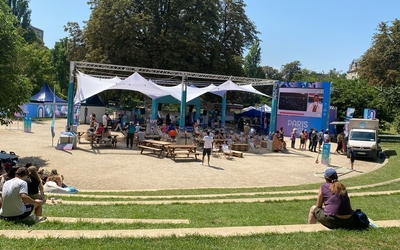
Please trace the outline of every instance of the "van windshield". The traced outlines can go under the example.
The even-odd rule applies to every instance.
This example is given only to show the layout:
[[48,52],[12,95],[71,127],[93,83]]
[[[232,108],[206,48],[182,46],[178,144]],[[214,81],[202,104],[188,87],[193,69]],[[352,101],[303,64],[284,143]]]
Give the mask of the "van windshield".
[[364,141],[369,141],[374,142],[375,140],[375,133],[371,132],[366,132],[354,131],[350,134],[349,139],[349,140]]

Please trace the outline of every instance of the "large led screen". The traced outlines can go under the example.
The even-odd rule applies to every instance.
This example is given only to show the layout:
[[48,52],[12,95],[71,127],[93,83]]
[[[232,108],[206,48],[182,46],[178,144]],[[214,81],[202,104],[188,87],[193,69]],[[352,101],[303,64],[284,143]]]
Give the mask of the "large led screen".
[[298,88],[281,88],[279,91],[278,108],[277,112],[279,116],[280,115],[300,116],[307,117],[322,117],[323,103],[323,89],[318,89],[310,88],[312,89]]

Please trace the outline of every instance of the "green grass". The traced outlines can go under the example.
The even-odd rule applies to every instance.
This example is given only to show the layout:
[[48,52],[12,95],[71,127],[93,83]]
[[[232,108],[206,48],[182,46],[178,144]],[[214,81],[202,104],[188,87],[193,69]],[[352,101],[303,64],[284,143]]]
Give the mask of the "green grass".
[[400,233],[400,228],[383,228],[381,229],[373,229],[361,232],[355,231],[336,230],[311,233],[269,234],[257,234],[250,236],[223,237],[214,237],[198,236],[194,235],[185,237],[165,237],[153,239],[151,238],[113,238],[89,239],[79,238],[73,239],[49,238],[37,240],[27,239],[8,239],[0,236],[1,248],[5,250],[24,249],[112,249],[188,249],[195,250],[214,249],[225,250],[236,249],[240,250],[257,249],[273,249],[278,250],[282,249],[289,250],[308,249],[315,250],[328,249],[326,250],[341,249],[355,250],[364,249],[375,249],[390,250],[398,248],[398,236]]
[[[90,230],[120,229],[175,228],[187,228],[249,226],[274,225],[297,224],[305,224],[307,220],[308,211],[311,206],[315,204],[315,199],[308,200],[275,201],[248,203],[226,203],[192,204],[187,203],[181,204],[159,205],[57,205],[44,207],[46,216],[55,217],[100,218],[155,219],[189,219],[191,224],[180,224],[176,225],[168,224],[146,224],[142,223],[128,224],[122,224],[109,223],[105,224],[84,222],[74,223],[48,222],[36,224],[30,227],[37,229],[48,229],[57,230],[61,229]],[[400,218],[400,194],[395,195],[387,195],[355,197],[351,198],[353,209],[362,208],[373,220],[391,220]],[[27,225],[0,221],[0,227],[5,227],[11,229],[23,229]],[[101,213],[96,213],[93,211],[101,211]]]
[[[188,203],[160,204],[145,205],[141,204],[119,205],[55,205],[45,204],[44,209],[44,215],[51,217],[156,219],[189,219],[191,224],[155,224],[137,223],[129,224],[80,222],[76,223],[48,222],[29,225],[0,221],[0,229],[17,230],[102,230],[180,228],[222,227],[306,224],[309,207],[317,202],[315,192],[321,184],[312,184],[287,187],[224,189],[163,190],[157,191],[101,193],[105,195],[132,196],[193,195],[222,194],[235,194],[225,198],[285,197],[288,194],[248,194],[255,192],[262,192],[302,190],[311,190],[302,194],[290,194],[289,196],[315,195],[314,199],[305,200],[253,202],[193,204]],[[58,239],[50,238],[34,240],[34,245],[31,239],[10,239],[0,236],[0,243],[1,249],[113,249],[271,249],[396,249],[398,245],[398,236],[400,232],[400,228],[380,228],[362,232],[339,230],[311,233],[271,234],[261,234],[249,236],[223,237],[188,236],[184,237],[144,238],[136,239],[132,238],[74,239]],[[391,220],[400,219],[400,193],[390,195],[374,195],[351,198],[353,209],[360,208],[364,211],[374,220]],[[392,155],[388,164],[378,170],[355,177],[342,180],[348,187],[352,187],[376,183],[400,178],[400,157]],[[169,200],[164,198],[149,197],[133,199],[128,197],[124,198],[84,198],[77,196],[59,196],[64,200],[87,201],[92,200],[96,201],[143,200]],[[400,181],[371,188],[350,189],[349,193],[373,191],[400,190]],[[400,152],[400,145],[394,144],[385,144],[383,148],[390,148]],[[201,198],[174,198],[182,201]],[[221,199],[221,197],[214,198],[207,197],[203,199]],[[88,192],[84,194],[101,194]]]

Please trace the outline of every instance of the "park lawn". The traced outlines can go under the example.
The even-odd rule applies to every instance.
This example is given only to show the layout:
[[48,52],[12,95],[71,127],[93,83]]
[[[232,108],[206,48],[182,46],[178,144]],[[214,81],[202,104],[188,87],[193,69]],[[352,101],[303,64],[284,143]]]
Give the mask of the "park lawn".
[[[150,224],[140,223],[128,224],[79,222],[75,223],[47,222],[29,225],[0,221],[0,229],[6,230],[122,230],[164,228],[192,228],[215,227],[252,226],[300,224],[306,224],[309,207],[316,203],[316,193],[314,198],[305,200],[252,202],[233,202],[198,204],[184,203],[140,205],[136,204],[126,205],[45,205],[44,212],[48,217],[111,218],[172,219],[189,219],[191,224]],[[249,236],[223,237],[189,236],[183,237],[141,238],[64,239],[60,238],[33,239],[11,239],[0,236],[0,249],[77,249],[218,249],[348,249],[396,249],[398,245],[398,236],[400,232],[400,228],[379,228],[361,232],[357,231],[335,230],[311,233],[269,234],[260,234]],[[371,195],[359,197],[351,197],[353,209],[360,208],[364,211],[374,220],[400,220],[400,193],[388,195]],[[304,185],[293,187],[246,189],[219,189],[173,190],[146,192],[119,192],[114,195],[137,195],[186,195],[213,194],[302,190],[317,190],[319,185]],[[347,187],[372,184],[400,178],[399,161],[399,156],[392,156],[388,164],[373,172],[356,177],[343,180]],[[396,190],[400,185],[396,182],[377,187],[358,190],[349,190],[350,196],[352,192]],[[400,150],[400,146],[395,144],[388,144],[391,149]],[[232,196],[236,198],[246,198],[252,196],[244,194]],[[307,191],[303,194],[293,194],[292,196],[310,195]],[[63,197],[66,201],[75,198]],[[104,200],[104,198],[93,198],[93,200]],[[81,196],[74,200],[82,200]]]

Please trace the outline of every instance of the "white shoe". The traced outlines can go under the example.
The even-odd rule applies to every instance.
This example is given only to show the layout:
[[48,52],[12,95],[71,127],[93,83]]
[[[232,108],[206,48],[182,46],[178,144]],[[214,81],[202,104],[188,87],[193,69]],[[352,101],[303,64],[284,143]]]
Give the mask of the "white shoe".
[[202,161],[200,164],[200,165],[204,165]]

